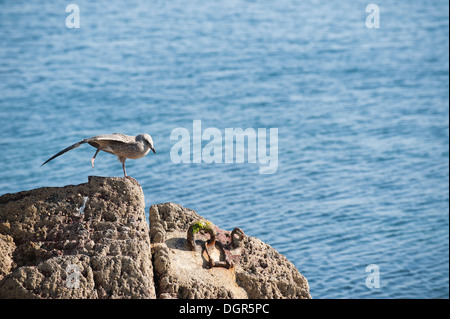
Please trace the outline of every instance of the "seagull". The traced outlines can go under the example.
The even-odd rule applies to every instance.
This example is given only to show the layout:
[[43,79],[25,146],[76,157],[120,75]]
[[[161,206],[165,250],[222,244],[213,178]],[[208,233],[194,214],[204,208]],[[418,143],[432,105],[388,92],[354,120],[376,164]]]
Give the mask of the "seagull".
[[100,135],[84,139],[64,149],[50,158],[41,165],[42,166],[57,157],[73,149],[77,148],[81,145],[87,143],[97,149],[91,160],[92,167],[94,167],[94,162],[99,151],[104,151],[116,155],[118,159],[122,164],[124,175],[124,177],[128,177],[126,173],[125,164],[126,159],[138,159],[146,156],[151,149],[156,154],[152,138],[149,134],[139,134],[135,137],[119,133],[114,133],[112,134]]

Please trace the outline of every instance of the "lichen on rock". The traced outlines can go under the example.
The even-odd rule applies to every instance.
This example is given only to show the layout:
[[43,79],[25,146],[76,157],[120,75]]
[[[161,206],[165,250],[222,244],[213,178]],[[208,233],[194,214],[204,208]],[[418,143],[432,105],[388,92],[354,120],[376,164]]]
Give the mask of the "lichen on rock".
[[244,236],[242,229],[236,229],[235,233],[238,237],[233,245],[232,232],[221,229],[209,221],[207,228],[199,226],[197,230],[213,228],[217,240],[223,248],[223,253],[218,249],[212,249],[217,255],[212,254],[211,258],[220,261],[227,259],[232,260],[232,267],[226,268],[211,268],[208,257],[205,253],[205,245],[210,238],[206,233],[203,237],[198,235],[192,248],[187,236],[199,221],[207,221],[194,211],[173,203],[164,204],[154,205],[150,208],[150,231],[153,242],[153,254],[157,294],[159,298],[248,298],[256,299],[267,298],[311,298],[307,280],[286,257],[280,254],[273,248],[254,237]]

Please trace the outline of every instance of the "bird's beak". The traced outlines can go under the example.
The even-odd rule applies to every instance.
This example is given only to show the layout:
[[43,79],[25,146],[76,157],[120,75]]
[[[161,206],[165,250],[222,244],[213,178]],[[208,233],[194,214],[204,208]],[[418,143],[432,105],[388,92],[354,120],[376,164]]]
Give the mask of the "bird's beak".
[[154,148],[151,149],[153,152],[154,153],[156,154],[156,150]]

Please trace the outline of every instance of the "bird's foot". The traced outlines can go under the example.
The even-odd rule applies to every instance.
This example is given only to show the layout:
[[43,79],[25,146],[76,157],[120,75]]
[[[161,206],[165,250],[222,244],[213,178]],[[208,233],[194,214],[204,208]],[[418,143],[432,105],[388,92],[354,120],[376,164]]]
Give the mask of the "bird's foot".
[[130,176],[126,175],[123,177],[125,178],[136,181],[136,182],[138,181],[134,178]]

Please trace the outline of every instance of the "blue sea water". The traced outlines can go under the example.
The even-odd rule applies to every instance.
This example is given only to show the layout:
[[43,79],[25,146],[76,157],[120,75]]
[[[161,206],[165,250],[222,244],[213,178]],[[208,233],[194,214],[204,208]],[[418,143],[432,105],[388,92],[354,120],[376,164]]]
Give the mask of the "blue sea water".
[[[153,136],[157,152],[137,161],[127,160],[127,172],[139,181],[145,193],[147,214],[150,205],[170,201],[190,208],[225,229],[242,228],[247,235],[256,236],[287,256],[308,280],[313,298],[449,298],[449,4],[447,0],[419,1],[379,1],[380,28],[369,29],[365,26],[367,1],[284,0],[272,1],[243,0],[101,1],[74,0],[80,9],[80,28],[66,29],[66,1],[0,1],[0,194],[41,187],[85,183],[89,175],[122,176],[121,166],[114,156],[104,153],[98,155],[94,169],[89,166],[95,150],[85,145],[40,168],[41,163],[60,150],[86,137],[116,132],[134,135],[145,131]],[[248,163],[218,164],[174,164],[170,156],[172,130],[180,126],[192,131],[193,120],[202,120],[202,128],[278,128],[278,172],[270,175],[259,174],[259,165]],[[366,267],[372,264],[379,266],[380,288],[368,288]]]

